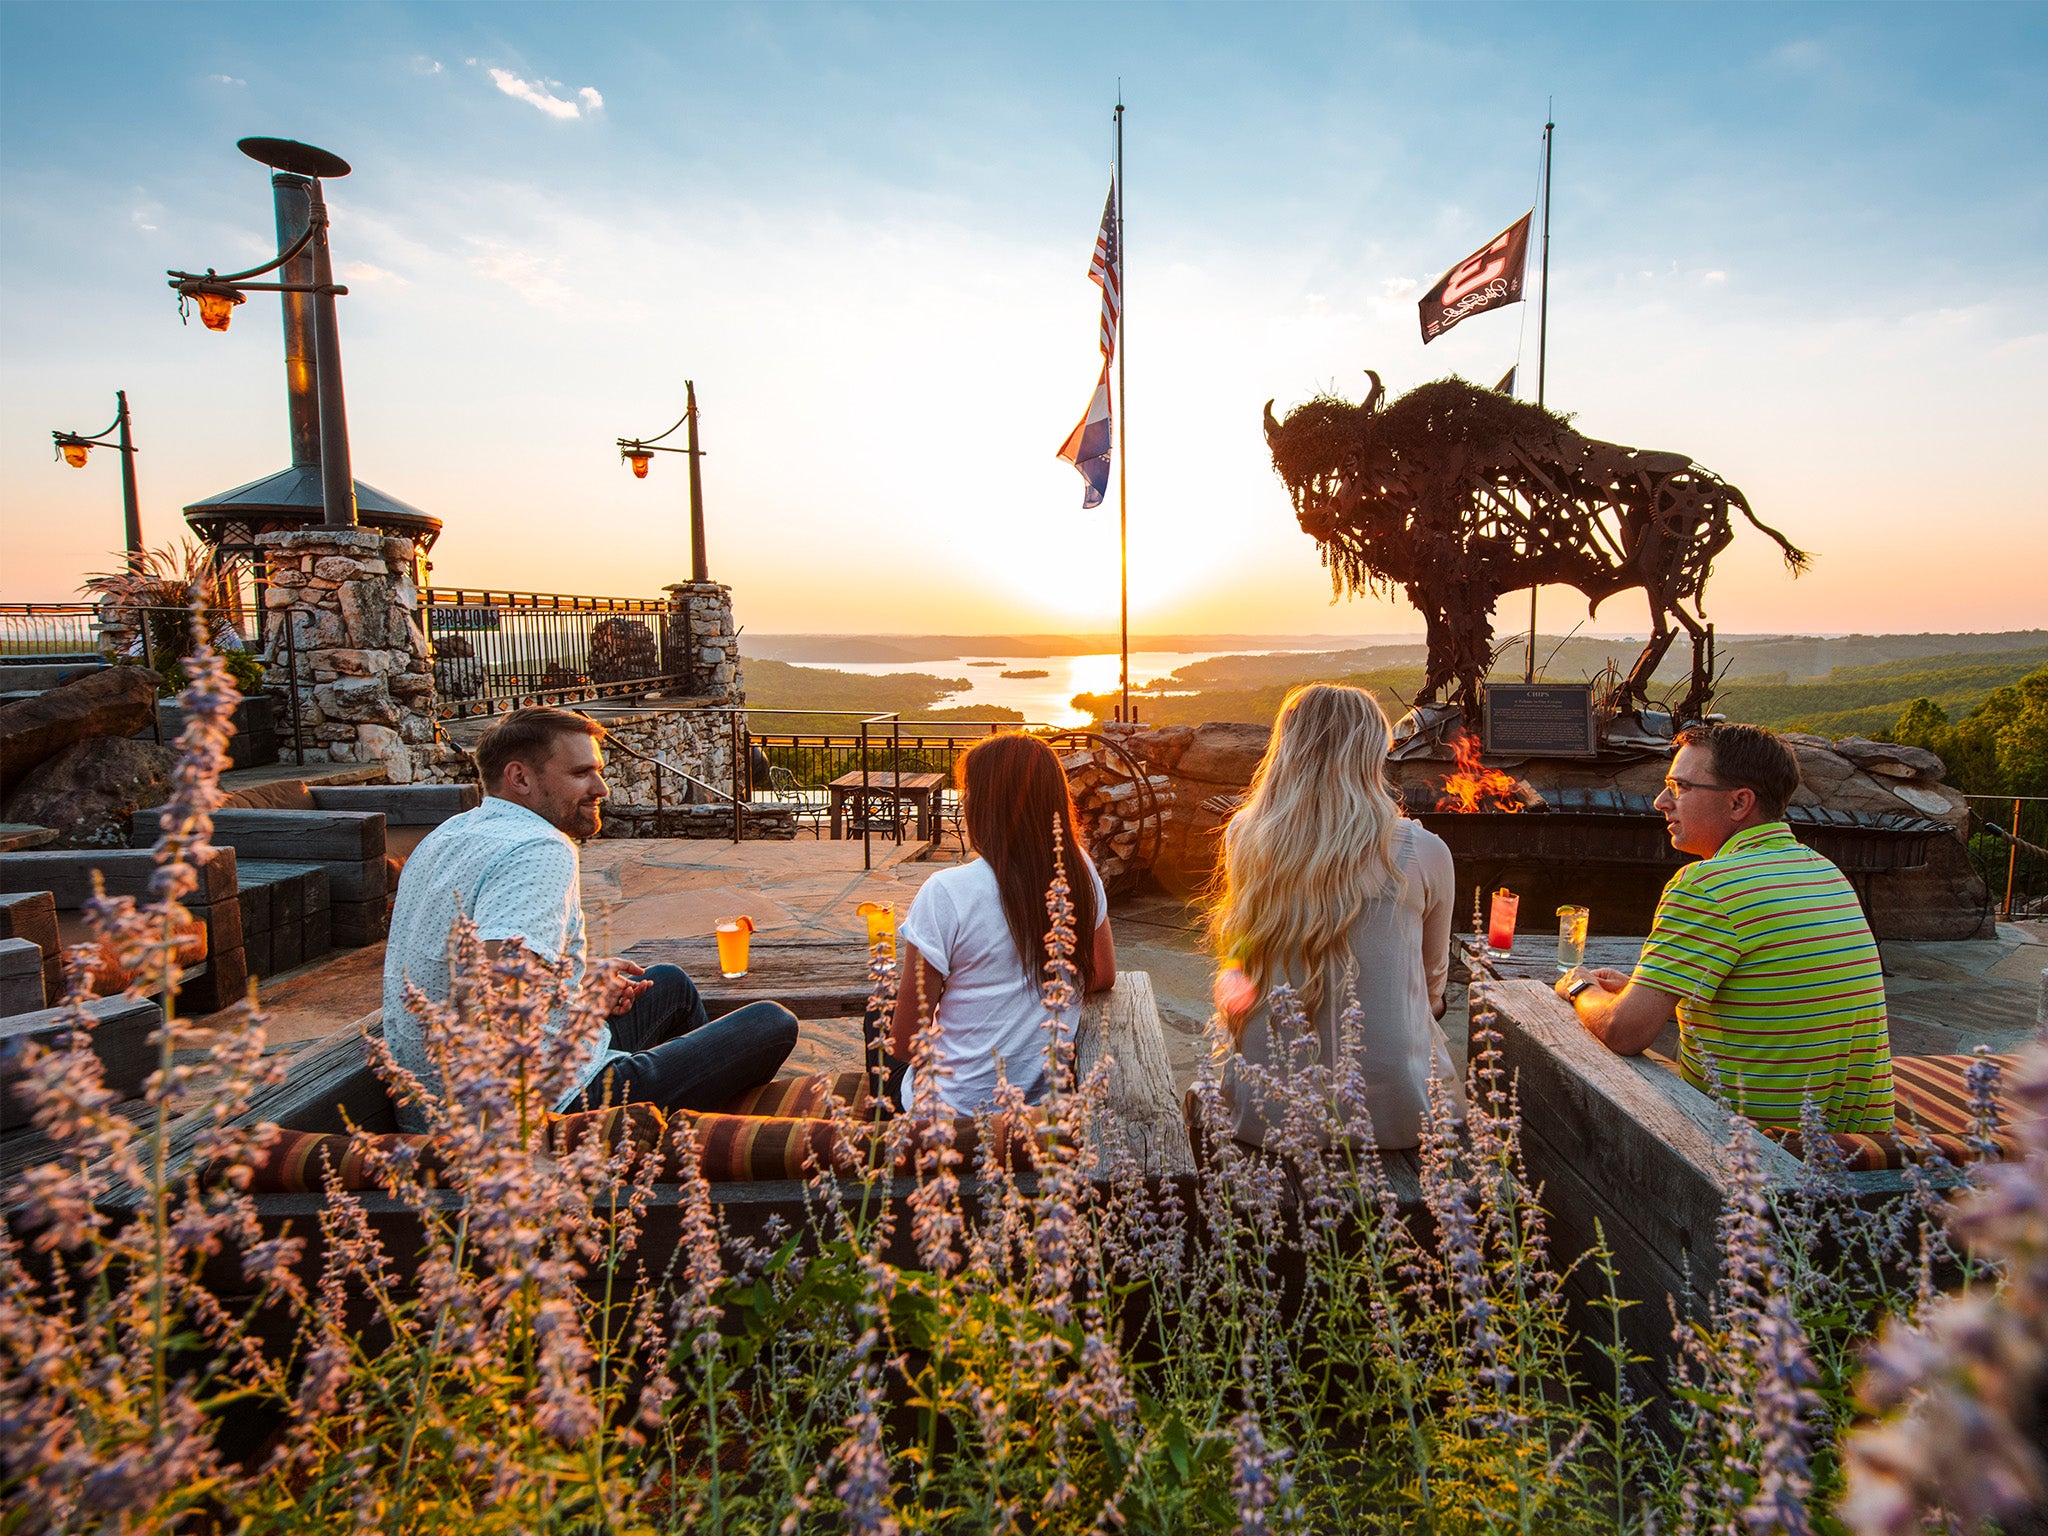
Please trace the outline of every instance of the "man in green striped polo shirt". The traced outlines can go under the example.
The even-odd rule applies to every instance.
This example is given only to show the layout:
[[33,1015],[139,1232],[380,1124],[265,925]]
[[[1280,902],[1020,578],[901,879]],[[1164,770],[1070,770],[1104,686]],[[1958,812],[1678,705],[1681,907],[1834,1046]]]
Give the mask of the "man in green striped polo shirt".
[[1853,889],[1832,863],[1795,840],[1782,815],[1800,780],[1796,756],[1773,734],[1752,726],[1714,724],[1685,730],[1656,806],[1666,817],[1674,848],[1701,856],[1667,883],[1633,977],[1614,970],[1573,971],[1557,983],[1590,1033],[1621,1055],[1645,1050],[1676,1014],[1680,1028],[1681,1072],[1692,1085],[1715,1092],[1764,1128],[1797,1130],[1802,1097],[1814,1097],[1830,1131],[1880,1135],[1893,1129],[1893,1096],[1885,999],[1878,949]]

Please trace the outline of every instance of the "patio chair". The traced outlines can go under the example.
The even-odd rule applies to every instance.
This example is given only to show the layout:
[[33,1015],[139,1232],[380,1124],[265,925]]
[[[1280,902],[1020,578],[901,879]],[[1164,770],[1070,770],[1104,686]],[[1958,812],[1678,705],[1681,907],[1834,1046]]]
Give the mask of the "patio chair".
[[935,814],[939,833],[936,843],[941,846],[949,832],[956,840],[963,856],[966,852],[963,805],[957,791],[950,787],[942,787],[938,794]]
[[906,828],[910,813],[910,805],[891,790],[871,790],[863,794],[855,791],[847,801],[847,820],[848,836],[856,838],[869,834],[897,838],[907,835]]
[[823,826],[829,814],[828,803],[822,791],[808,791],[799,785],[791,769],[778,765],[771,765],[769,772],[769,788],[776,801],[791,807],[795,821],[811,825],[815,838],[822,838]]

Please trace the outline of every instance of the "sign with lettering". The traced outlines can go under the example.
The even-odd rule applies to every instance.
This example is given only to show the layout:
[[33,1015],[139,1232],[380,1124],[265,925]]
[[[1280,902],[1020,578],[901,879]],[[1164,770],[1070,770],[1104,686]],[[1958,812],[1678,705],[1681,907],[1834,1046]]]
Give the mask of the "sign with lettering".
[[1487,753],[1563,756],[1594,756],[1597,751],[1591,683],[1497,684],[1484,684],[1484,715],[1483,748]]

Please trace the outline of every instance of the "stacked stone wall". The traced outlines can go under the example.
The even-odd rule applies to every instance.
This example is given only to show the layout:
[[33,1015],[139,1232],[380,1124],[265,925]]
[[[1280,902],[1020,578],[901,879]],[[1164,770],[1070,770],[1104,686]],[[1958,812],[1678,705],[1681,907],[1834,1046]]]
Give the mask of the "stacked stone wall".
[[[427,642],[419,623],[415,549],[411,541],[366,529],[322,527],[261,535],[269,619],[266,688],[279,699],[280,734],[288,743],[294,728],[306,762],[381,763],[391,783],[413,783],[436,754],[435,690]],[[290,629],[293,666],[287,666],[286,629]]]

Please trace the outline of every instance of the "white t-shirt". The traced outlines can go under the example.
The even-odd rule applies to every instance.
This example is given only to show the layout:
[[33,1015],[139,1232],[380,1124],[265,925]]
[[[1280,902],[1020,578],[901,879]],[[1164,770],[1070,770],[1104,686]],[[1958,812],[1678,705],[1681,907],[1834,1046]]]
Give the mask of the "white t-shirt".
[[[1029,1100],[1036,1103],[1048,1090],[1046,1011],[1042,1000],[1043,956],[1034,956],[1028,969],[1011,935],[993,871],[982,859],[935,873],[921,888],[900,928],[901,936],[947,980],[938,1008],[938,1098],[957,1115],[994,1107],[999,1062],[1008,1081],[1025,1088]],[[1107,921],[1107,902],[1099,876],[1083,854],[1100,924]],[[1080,1020],[1078,1002],[1058,1020],[1063,1039],[1070,1039]],[[905,1104],[914,1104],[914,1074],[906,1073],[902,1090]],[[1077,936],[1078,944],[1093,945],[1091,934]]]
[[[427,1057],[420,1020],[404,1006],[404,983],[409,979],[432,999],[446,999],[450,990],[447,942],[459,908],[476,920],[483,941],[522,938],[535,953],[572,962],[571,990],[582,981],[586,948],[577,845],[537,813],[506,799],[487,796],[479,806],[449,819],[427,835],[405,862],[386,945],[383,1017],[386,1041],[397,1061],[437,1094],[444,1090]],[[556,1107],[562,1110],[613,1057],[608,1027],[600,1036],[578,1084]],[[425,1130],[417,1111],[400,1108],[401,1130]]]

